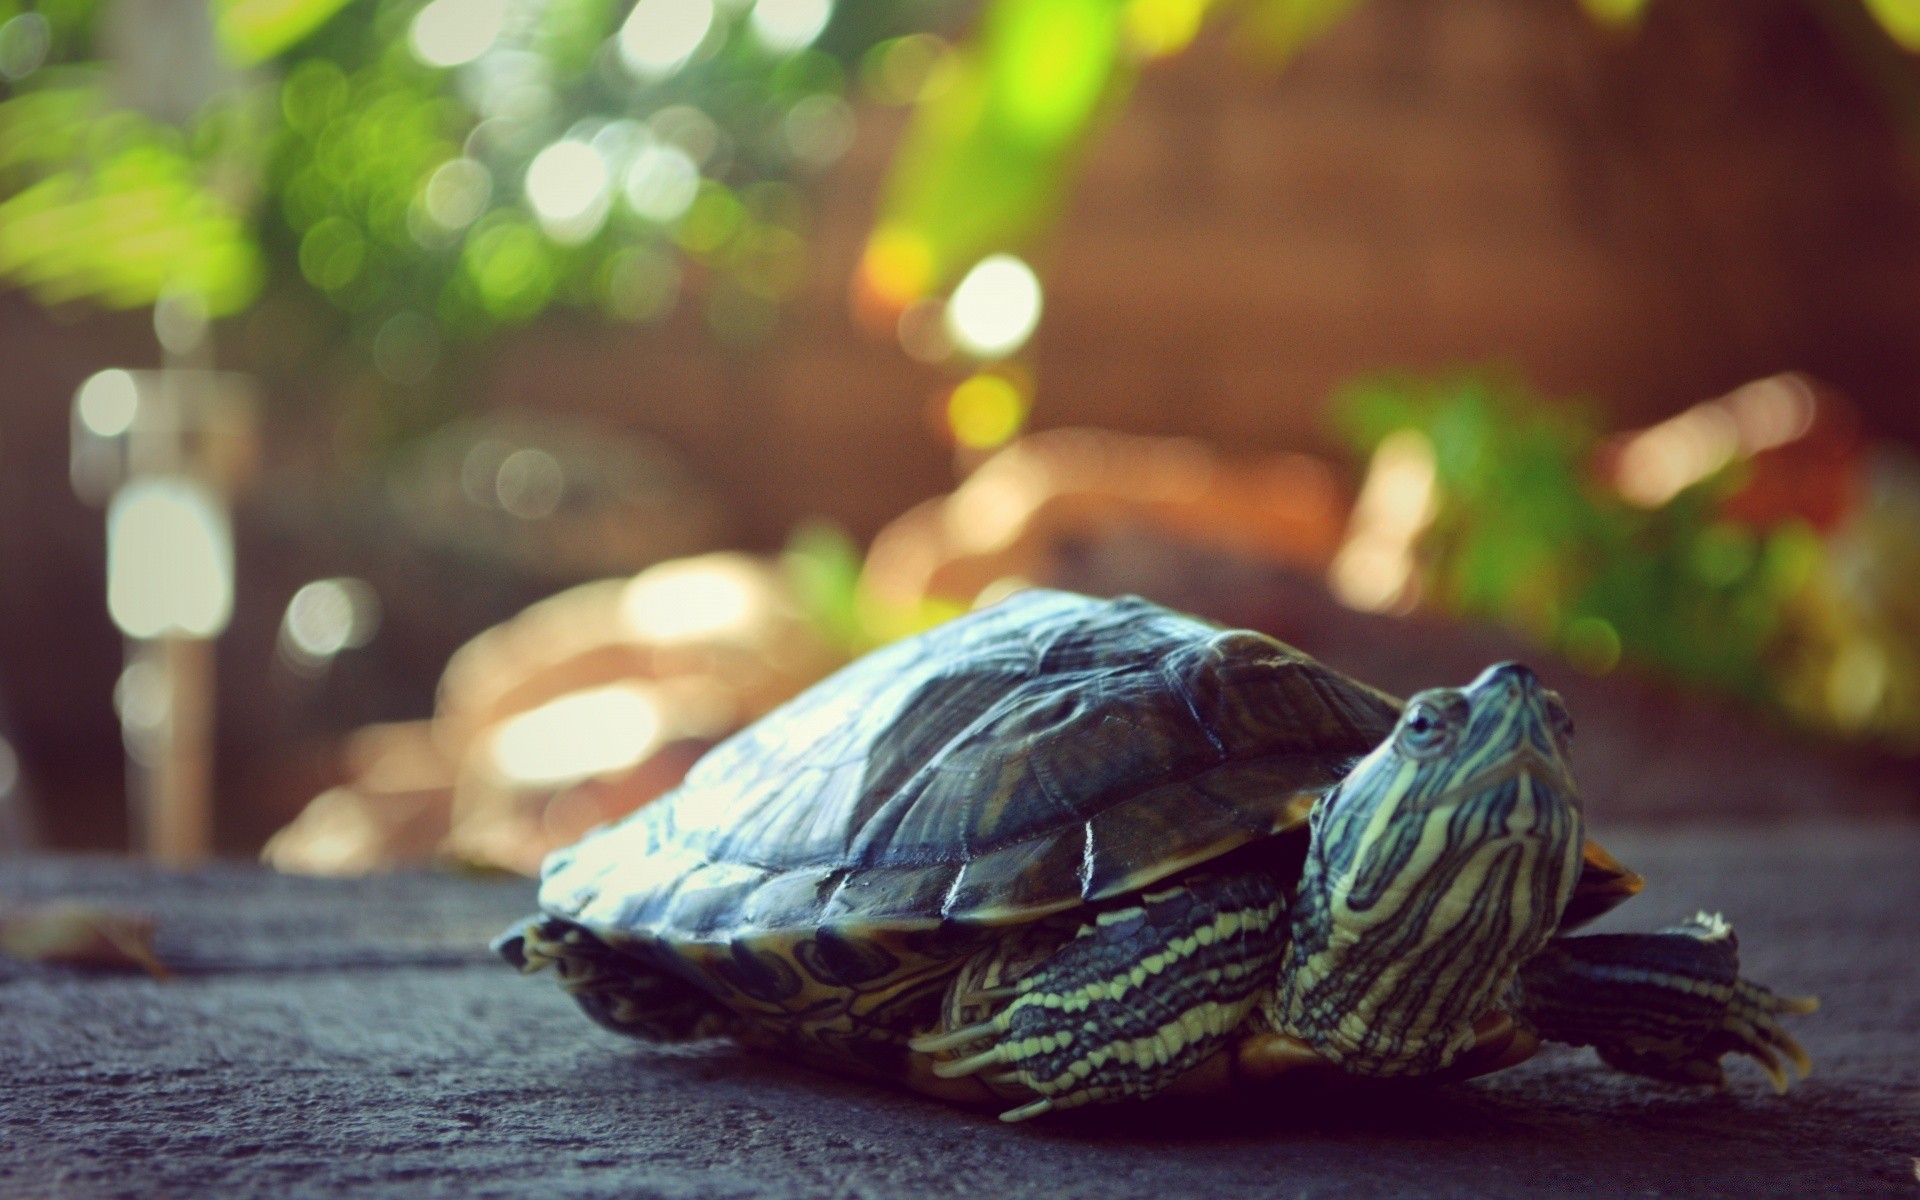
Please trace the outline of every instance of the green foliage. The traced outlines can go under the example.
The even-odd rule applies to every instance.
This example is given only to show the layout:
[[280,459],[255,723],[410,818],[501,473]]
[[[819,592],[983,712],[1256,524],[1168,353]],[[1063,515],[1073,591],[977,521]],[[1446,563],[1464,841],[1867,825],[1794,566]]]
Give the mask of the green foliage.
[[224,49],[237,62],[251,64],[262,62],[286,51],[328,20],[351,0],[215,0],[216,28]]
[[[973,265],[993,252],[1028,252],[1056,220],[1081,155],[1105,121],[1123,107],[1143,63],[1185,48],[1208,15],[1227,7],[1218,0],[989,0],[970,41],[941,55],[918,90],[919,109],[896,154],[866,266],[869,284],[886,300],[899,305],[956,282]],[[1284,59],[1333,26],[1359,0],[1260,0],[1233,7],[1243,41],[1269,61]],[[889,63],[870,60],[868,73],[886,75]]]
[[1631,27],[1639,21],[1650,0],[1581,0],[1582,6],[1593,20],[1602,25],[1618,27]]
[[[437,340],[473,338],[563,305],[626,321],[658,321],[691,299],[723,342],[752,344],[806,273],[809,210],[801,184],[845,149],[851,134],[850,77],[887,102],[918,104],[887,185],[865,273],[879,295],[901,304],[953,281],[988,253],[1031,248],[1056,218],[1084,147],[1124,101],[1142,64],[1187,46],[1207,18],[1230,11],[1246,42],[1286,56],[1336,24],[1357,0],[987,0],[958,48],[929,35],[973,10],[967,0],[840,0],[824,26],[785,44],[757,29],[754,3],[723,0],[681,59],[646,64],[647,38],[622,42],[636,0],[221,0],[177,12],[91,0],[0,1],[0,273],[50,303],[150,304],[164,292],[196,292],[215,315],[244,311],[268,288],[312,288],[370,361],[384,329],[430,322]],[[544,213],[530,184],[542,153],[563,143],[591,147],[599,162],[597,186],[561,169]],[[1920,36],[1914,0],[1865,0],[1875,17],[1906,46]],[[1580,0],[1601,21],[1631,21],[1646,0]],[[165,22],[166,36],[126,37],[126,21]],[[202,59],[140,61],[149,43]],[[420,41],[426,25],[445,35],[437,50]]]
[[1391,376],[1353,384],[1336,396],[1336,412],[1351,444],[1367,452],[1396,429],[1423,433],[1433,448],[1439,495],[1438,515],[1420,546],[1428,598],[1447,611],[1505,622],[1566,654],[1579,667],[1600,674],[1625,659],[1654,667],[1684,680],[1756,701],[1770,699],[1769,655],[1782,631],[1785,607],[1806,585],[1820,554],[1817,536],[1802,524],[1761,531],[1718,516],[1720,498],[1740,481],[1733,470],[1705,480],[1658,509],[1635,508],[1595,477],[1594,458],[1600,439],[1592,414],[1575,405],[1544,402],[1514,383],[1481,375],[1434,380]]
[[862,561],[859,546],[837,525],[816,519],[802,524],[791,534],[783,554],[783,566],[797,603],[816,631],[831,645],[851,656],[873,647],[860,615],[859,586]]
[[906,253],[908,264],[892,298],[904,300],[937,285],[950,284],[977,261],[996,250],[1021,248],[1049,224],[1070,181],[1072,167],[1102,113],[1121,102],[1134,76],[1131,62],[1122,52],[1121,30],[1126,6],[1121,0],[994,0],[982,14],[979,34],[972,45],[950,52],[930,81],[915,120],[902,142],[881,208],[881,237]]
[[256,115],[243,102],[213,110],[191,134],[110,102],[96,73],[68,70],[58,86],[25,93],[0,105],[0,177],[14,185],[0,207],[0,273],[25,285],[48,305],[92,298],[120,308],[147,305],[171,290],[195,293],[214,316],[237,312],[252,302],[260,287],[264,267],[246,224],[247,182],[231,178],[231,168],[256,152],[260,137]]
[[[204,29],[205,68],[182,96],[171,84],[145,99],[122,85],[158,77],[105,28],[125,15],[91,0],[51,0],[27,11],[0,7],[0,276],[28,286],[45,302],[146,306],[166,292],[197,292],[216,316],[246,310],[266,287],[312,289],[388,387],[414,387],[431,353],[381,356],[377,347],[476,338],[560,306],[588,309],[620,321],[657,321],[692,295],[722,339],[747,345],[763,335],[806,272],[810,206],[799,184],[846,149],[853,117],[842,97],[850,63],[900,29],[905,0],[844,7],[805,45],[772,43],[754,28],[752,5],[722,4],[682,62],[639,65],[621,49],[632,0],[442,1],[439,46],[421,42],[426,0],[212,0]],[[536,165],[556,145],[572,149],[549,173],[542,202]],[[152,40],[192,39],[191,19]],[[101,61],[116,44],[126,61]]]
[[1243,40],[1268,58],[1284,62],[1313,40],[1328,30],[1358,4],[1360,0],[1258,0],[1249,6],[1243,25]]

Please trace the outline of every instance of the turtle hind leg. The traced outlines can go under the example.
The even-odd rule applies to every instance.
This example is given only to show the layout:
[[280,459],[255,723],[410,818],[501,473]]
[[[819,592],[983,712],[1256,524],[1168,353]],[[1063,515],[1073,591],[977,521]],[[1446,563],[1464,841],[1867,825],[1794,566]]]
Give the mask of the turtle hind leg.
[[1512,997],[1516,1014],[1548,1040],[1595,1047],[1603,1061],[1621,1070],[1671,1082],[1716,1087],[1726,1085],[1722,1057],[1731,1052],[1758,1061],[1778,1093],[1788,1089],[1788,1064],[1804,1076],[1811,1066],[1806,1052],[1781,1024],[1781,1017],[1811,1013],[1817,1006],[1815,999],[1783,997],[1739,975],[1737,942],[1730,926],[1719,915],[1701,913],[1687,923],[1653,934],[1594,935],[1557,939],[1520,969]]
[[563,987],[592,1019],[613,1031],[656,1041],[683,1041],[733,1033],[738,1017],[699,987],[614,948],[578,924],[540,914],[516,923],[491,944],[496,953],[525,975],[553,966]]
[[930,1072],[942,1081],[978,1076],[1003,1093],[1031,1097],[1031,1102],[1002,1114],[1002,1120],[1020,1121],[1054,1109],[1152,1096],[1231,1045],[1262,991],[1270,987],[1287,938],[1284,898],[1271,878],[1261,874],[1195,878],[1144,895],[1128,907],[1101,913],[1029,971],[980,998],[1004,1001],[989,1019],[916,1037],[908,1045],[917,1053],[936,1056]]

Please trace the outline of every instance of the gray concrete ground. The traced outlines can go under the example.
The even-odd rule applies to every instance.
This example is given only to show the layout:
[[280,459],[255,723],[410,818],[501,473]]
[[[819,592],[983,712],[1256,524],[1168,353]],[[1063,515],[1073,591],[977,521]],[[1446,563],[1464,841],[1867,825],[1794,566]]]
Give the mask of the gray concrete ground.
[[1607,925],[1649,929],[1704,907],[1724,909],[1740,930],[1748,972],[1786,992],[1819,992],[1825,1007],[1796,1025],[1816,1061],[1815,1075],[1781,1099],[1746,1065],[1727,1094],[1697,1094],[1611,1074],[1586,1052],[1558,1051],[1477,1083],[1429,1089],[1373,1087],[1239,1098],[1228,1104],[1102,1108],[1023,1126],[709,1045],[663,1048],[629,1042],[590,1025],[548,979],[518,979],[484,957],[483,940],[529,906],[531,885],[419,876],[348,882],[285,879],[234,866],[175,876],[96,859],[0,861],[0,901],[78,897],[143,907],[161,919],[161,952],[182,969],[170,984],[0,962],[0,1198],[88,1200],[98,1197],[899,1197],[1462,1196],[1920,1196],[1920,829],[1851,825],[1610,833],[1608,844],[1649,876],[1649,891]]

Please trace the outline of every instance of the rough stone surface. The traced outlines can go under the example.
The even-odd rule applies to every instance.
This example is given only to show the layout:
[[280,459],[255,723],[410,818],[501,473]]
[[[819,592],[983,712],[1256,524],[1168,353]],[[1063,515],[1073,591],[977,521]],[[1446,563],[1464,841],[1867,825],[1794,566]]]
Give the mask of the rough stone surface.
[[1363,1087],[1241,1097],[1230,1103],[1102,1108],[1023,1126],[709,1045],[655,1048],[593,1028],[547,979],[517,979],[485,957],[483,940],[530,905],[531,885],[423,876],[321,883],[230,867],[174,876],[101,860],[0,861],[0,897],[10,902],[70,896],[141,907],[161,919],[161,952],[181,970],[171,983],[0,962],[0,1198],[58,1200],[104,1197],[863,1197],[1490,1196],[1920,1195],[1920,828],[1831,824],[1759,830],[1610,831],[1608,844],[1649,876],[1649,891],[1607,926],[1650,929],[1705,907],[1723,909],[1739,928],[1748,972],[1787,992],[1819,992],[1823,1011],[1798,1023],[1816,1072],[1783,1100],[1747,1065],[1726,1094],[1699,1094],[1617,1076],[1584,1052],[1562,1050],[1476,1083],[1429,1089]]

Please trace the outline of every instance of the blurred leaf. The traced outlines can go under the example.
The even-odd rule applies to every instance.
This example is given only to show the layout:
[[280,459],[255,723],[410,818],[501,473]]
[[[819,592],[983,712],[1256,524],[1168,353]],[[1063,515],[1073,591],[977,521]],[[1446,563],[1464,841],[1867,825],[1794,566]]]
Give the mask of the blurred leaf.
[[859,548],[841,528],[831,522],[814,520],[800,525],[788,539],[782,562],[797,602],[812,625],[829,643],[851,655],[871,648],[872,643],[865,635],[858,611],[858,589],[862,560]]
[[904,304],[926,290],[948,284],[990,252],[1022,248],[1037,237],[1057,211],[1071,177],[1071,167],[1101,116],[1112,111],[1130,89],[1136,68],[1121,47],[1125,5],[1117,0],[994,0],[981,18],[981,32],[973,45],[953,51],[938,65],[895,157],[865,271],[890,303]]
[[278,55],[297,44],[348,4],[351,0],[216,0],[216,31],[223,48],[237,62],[244,65],[255,64]]
[[1241,37],[1263,57],[1279,61],[1289,60],[1308,43],[1322,35],[1358,4],[1360,0],[1257,0],[1247,8],[1240,27]]
[[28,287],[46,304],[93,298],[114,307],[145,306],[171,290],[199,294],[213,316],[238,312],[256,296],[265,270],[244,214],[206,181],[215,172],[190,154],[176,130],[130,112],[110,110],[97,90],[80,85],[28,93],[0,104],[0,170],[25,181],[0,204],[0,274]]
[[615,4],[612,0],[547,0],[540,13],[539,50],[560,77],[576,76],[590,69],[596,55],[604,45],[609,30],[613,28],[616,9],[623,10],[628,6]]
[[1129,0],[1124,15],[1124,30],[1129,43],[1142,57],[1150,59],[1174,54],[1186,48],[1197,34],[1209,10],[1213,7],[1212,0]]
[[1736,480],[1728,474],[1707,479],[1655,511],[1636,508],[1596,481],[1589,465],[1600,434],[1591,414],[1579,405],[1543,401],[1512,380],[1486,376],[1431,379],[1397,375],[1355,383],[1336,395],[1335,412],[1348,438],[1367,452],[1396,429],[1420,430],[1433,445],[1441,505],[1420,547],[1429,601],[1451,612],[1503,622],[1562,652],[1580,668],[1602,674],[1624,659],[1656,667],[1684,680],[1756,701],[1772,699],[1768,660],[1787,605],[1806,582],[1804,539],[1792,526],[1759,531],[1718,517],[1718,496]]
[[1868,9],[1894,40],[1907,50],[1920,52],[1920,0],[1865,0]]
[[1650,0],[1581,0],[1582,6],[1594,21],[1603,25],[1619,28],[1630,27],[1637,24]]
[[99,969],[144,971],[158,979],[169,978],[169,971],[153,950],[155,920],[145,915],[87,903],[62,901],[0,914],[0,952],[24,961]]

